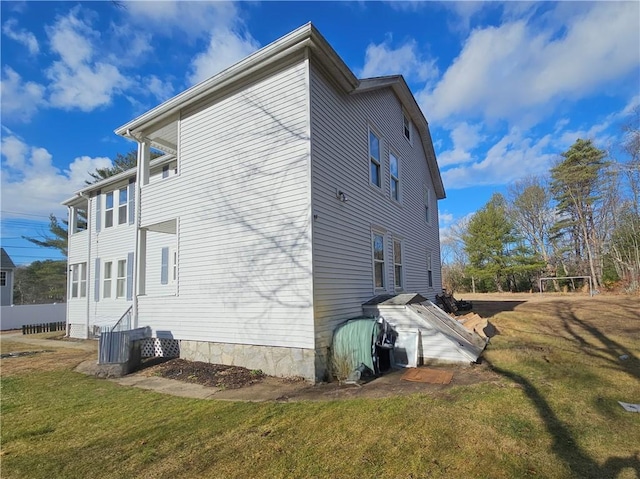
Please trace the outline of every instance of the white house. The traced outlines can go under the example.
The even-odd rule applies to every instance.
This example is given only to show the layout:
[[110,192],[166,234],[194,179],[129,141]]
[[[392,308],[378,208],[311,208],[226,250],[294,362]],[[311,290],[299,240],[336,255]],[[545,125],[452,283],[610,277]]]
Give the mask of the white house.
[[[426,120],[401,75],[358,80],[312,24],[307,24],[117,129],[115,133],[138,143],[138,167],[83,189],[65,203],[70,209],[68,322],[71,336],[87,337],[95,326],[113,324],[131,307],[134,327],[148,326],[158,342],[179,344],[180,356],[188,359],[239,365],[278,375],[299,375],[312,380],[323,376],[333,331],[344,320],[363,315],[362,304],[381,293],[412,292],[433,300],[442,291],[437,203],[445,194]],[[79,228],[78,213],[81,209],[87,214],[87,229]],[[165,154],[150,161],[150,148]]]

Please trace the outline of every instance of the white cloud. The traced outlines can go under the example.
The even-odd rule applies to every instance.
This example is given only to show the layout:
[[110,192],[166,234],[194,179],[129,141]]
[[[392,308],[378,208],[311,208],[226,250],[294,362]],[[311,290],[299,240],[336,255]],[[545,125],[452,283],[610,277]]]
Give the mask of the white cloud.
[[159,34],[174,34],[176,30],[192,39],[197,37],[206,36],[211,32],[221,27],[226,27],[236,24],[239,20],[239,14],[237,5],[231,2],[208,2],[167,0],[165,1],[130,1],[125,3],[130,20],[145,28],[151,28]]
[[2,28],[3,33],[10,38],[22,44],[28,48],[30,54],[35,55],[39,54],[39,44],[34,34],[24,29],[17,30],[17,19],[10,19],[5,22]]
[[109,104],[113,96],[128,86],[129,82],[113,64],[94,60],[95,54],[94,41],[100,36],[86,21],[79,18],[81,12],[79,7],[74,7],[67,16],[59,17],[54,25],[46,28],[50,40],[52,52],[60,56],[60,60],[53,63],[46,71],[47,78],[51,81],[49,102],[53,106],[65,109],[72,109],[77,108],[83,111],[90,111],[98,107]]
[[155,96],[158,100],[162,102],[170,97],[174,94],[174,88],[170,81],[163,81],[153,74],[143,79],[144,85],[146,90]]
[[445,151],[438,155],[438,164],[442,167],[458,164],[467,163],[473,160],[471,153],[485,137],[480,133],[482,126],[481,124],[471,125],[465,122],[461,122],[454,127],[450,134],[453,145],[453,149]]
[[21,76],[8,66],[3,67],[2,79],[0,86],[0,95],[2,99],[2,114],[4,119],[17,119],[21,121],[28,121],[40,106],[44,105],[45,87],[35,82],[23,82]]
[[547,135],[542,138],[534,140],[528,137],[517,129],[513,129],[489,149],[483,159],[473,163],[448,169],[442,173],[443,181],[447,189],[451,190],[483,185],[501,185],[508,184],[528,175],[544,174],[558,154],[546,152],[551,142],[551,135]]
[[253,52],[259,48],[259,44],[248,34],[242,35],[227,29],[218,29],[211,34],[209,45],[207,50],[195,56],[191,64],[191,72],[188,78],[191,84],[196,84],[222,71]]
[[[72,195],[74,191],[83,187],[85,181],[90,179],[89,173],[96,169],[111,166],[111,159],[102,157],[94,158],[83,156],[75,158],[66,170],[61,170],[53,165],[51,154],[44,148],[30,146],[14,135],[7,135],[2,138],[2,160],[3,174],[1,180],[1,191],[2,203],[5,205],[12,204],[11,210],[27,216],[34,215],[64,214],[64,207],[59,203]],[[21,199],[16,203],[15,198]]]
[[540,30],[523,20],[507,22],[497,27],[488,27],[474,30],[467,39],[462,51],[433,89],[427,88],[418,94],[419,100],[430,119],[444,119],[458,114],[493,119],[497,118],[518,119],[524,114],[533,115],[532,110],[546,108],[561,100],[582,98],[608,83],[637,70],[640,63],[640,47],[637,28],[640,4],[633,2],[595,2],[586,11],[580,10],[567,20],[565,26],[547,27]]
[[389,75],[401,73],[409,80],[414,79],[421,81],[425,81],[438,76],[438,70],[435,59],[426,59],[422,57],[417,44],[413,39],[406,42],[399,47],[394,49],[390,44],[392,39],[390,38],[379,44],[370,43],[366,50],[364,67],[357,73],[362,78]]

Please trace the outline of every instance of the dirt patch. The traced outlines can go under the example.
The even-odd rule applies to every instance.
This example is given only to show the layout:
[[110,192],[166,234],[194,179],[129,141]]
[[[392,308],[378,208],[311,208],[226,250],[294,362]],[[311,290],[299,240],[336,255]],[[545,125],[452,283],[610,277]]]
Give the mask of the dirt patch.
[[222,389],[237,389],[261,382],[265,376],[263,372],[259,370],[251,370],[242,367],[213,364],[195,361],[193,362],[182,359],[172,359],[162,363],[148,366],[144,370],[146,375],[150,375],[192,383],[210,387],[214,387]]

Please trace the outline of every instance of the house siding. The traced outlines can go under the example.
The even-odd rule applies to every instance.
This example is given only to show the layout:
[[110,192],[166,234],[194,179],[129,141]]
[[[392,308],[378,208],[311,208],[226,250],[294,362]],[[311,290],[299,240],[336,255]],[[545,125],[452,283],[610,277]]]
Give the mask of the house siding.
[[141,194],[143,228],[177,218],[178,229],[176,240],[179,258],[177,294],[159,299],[155,296],[159,276],[162,244],[147,236],[147,295],[139,297],[139,325],[149,325],[156,334],[184,340],[299,348],[314,348],[312,292],[310,211],[307,61],[303,60],[224,98],[182,114],[179,131],[179,175],[143,186]]
[[[320,351],[329,346],[334,328],[345,319],[362,315],[362,304],[379,292],[393,292],[393,238],[401,238],[403,249],[404,291],[419,293],[432,300],[441,287],[438,221],[434,190],[421,142],[415,137],[411,145],[403,136],[402,106],[391,88],[349,95],[338,92],[312,63],[310,71],[311,89],[311,148],[313,231],[314,307],[316,329],[316,346]],[[371,233],[372,229],[383,233],[385,242],[386,291],[374,291]],[[369,184],[368,130],[370,126],[381,138],[381,163],[382,189]],[[389,156],[390,147],[399,157],[402,198],[401,205],[392,200],[390,195]],[[425,185],[431,189],[431,222],[427,224],[424,217],[423,189]],[[430,249],[433,255],[433,288],[428,288],[427,255]],[[342,191],[349,197],[347,203],[336,199],[336,188]]]

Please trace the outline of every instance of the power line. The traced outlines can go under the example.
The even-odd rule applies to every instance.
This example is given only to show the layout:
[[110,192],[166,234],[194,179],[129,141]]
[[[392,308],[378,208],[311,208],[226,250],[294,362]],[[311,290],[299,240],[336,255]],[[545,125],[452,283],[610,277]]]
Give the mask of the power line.
[[25,216],[38,217],[49,218],[49,215],[44,215],[32,214],[20,212],[5,210],[0,210],[0,213],[11,214],[15,214]]

